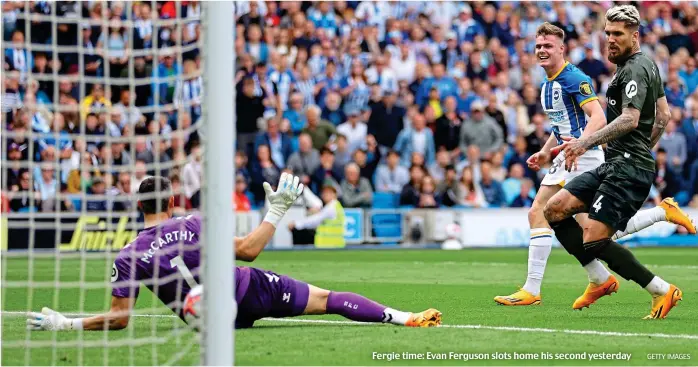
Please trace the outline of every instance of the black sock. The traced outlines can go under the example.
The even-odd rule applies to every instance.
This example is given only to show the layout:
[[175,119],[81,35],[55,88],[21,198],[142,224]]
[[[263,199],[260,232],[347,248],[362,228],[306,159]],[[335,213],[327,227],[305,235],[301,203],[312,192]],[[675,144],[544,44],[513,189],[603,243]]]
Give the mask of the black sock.
[[551,228],[555,231],[555,235],[567,252],[575,257],[579,261],[582,266],[585,266],[594,260],[594,256],[585,251],[583,244],[583,231],[582,229],[574,218],[570,217],[559,222],[551,223]]
[[604,239],[596,241],[584,243],[585,249],[596,257],[604,261],[608,264],[609,268],[627,280],[632,280],[644,288],[649,284],[655,275],[650,271],[637,260],[631,251],[610,239]]

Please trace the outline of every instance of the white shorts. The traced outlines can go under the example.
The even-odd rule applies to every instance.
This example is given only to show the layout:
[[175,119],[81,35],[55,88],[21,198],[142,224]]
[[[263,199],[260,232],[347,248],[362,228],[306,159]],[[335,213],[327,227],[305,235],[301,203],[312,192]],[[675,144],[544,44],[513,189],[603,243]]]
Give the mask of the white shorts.
[[596,168],[605,162],[604,150],[598,149],[588,151],[577,159],[577,169],[571,172],[566,171],[564,166],[565,162],[565,158],[564,153],[560,153],[554,160],[552,165],[549,171],[541,182],[541,185],[550,186],[558,185],[564,187],[565,184],[585,172]]

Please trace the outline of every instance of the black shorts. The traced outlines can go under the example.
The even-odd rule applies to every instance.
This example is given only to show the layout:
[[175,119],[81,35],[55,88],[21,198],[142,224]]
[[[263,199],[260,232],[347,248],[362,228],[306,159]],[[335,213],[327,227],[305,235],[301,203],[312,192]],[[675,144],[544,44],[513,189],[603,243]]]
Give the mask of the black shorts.
[[638,168],[630,162],[606,162],[593,170],[585,172],[566,184],[564,188],[584,203],[588,208],[589,217],[606,224],[617,230],[625,230],[628,222],[643,205],[647,198],[655,178],[655,172]]

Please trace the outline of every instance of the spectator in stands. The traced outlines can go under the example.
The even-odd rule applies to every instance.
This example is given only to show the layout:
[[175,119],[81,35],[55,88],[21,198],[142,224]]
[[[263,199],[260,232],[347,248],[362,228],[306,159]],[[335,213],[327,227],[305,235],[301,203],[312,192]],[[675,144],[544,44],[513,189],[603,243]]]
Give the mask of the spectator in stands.
[[424,155],[427,166],[435,161],[435,155],[434,138],[431,130],[426,128],[426,122],[424,116],[419,113],[413,116],[412,127],[401,131],[393,149],[401,153],[401,163],[404,167],[409,165],[413,152],[417,152]]
[[26,49],[25,36],[23,32],[19,30],[15,30],[12,35],[12,48],[7,48],[5,51],[5,63],[7,64],[7,68],[11,70],[16,70],[20,72],[20,79],[25,82],[28,72],[34,67],[33,57],[32,53]]
[[518,163],[511,165],[509,169],[509,177],[502,182],[502,188],[504,191],[505,199],[508,206],[515,198],[520,193],[522,182],[524,178],[525,171],[522,165]]
[[183,186],[186,197],[190,199],[194,208],[198,208],[200,201],[200,194],[202,175],[202,154],[200,146],[196,146],[191,150],[192,160],[187,163],[183,168],[182,175]]
[[[147,176],[147,167],[146,162],[140,160],[136,160],[133,173],[132,180],[131,178],[132,193],[137,193],[141,183]],[[196,183],[191,183],[192,187]],[[192,155],[194,155],[194,151],[192,151]],[[186,187],[186,182],[185,185]]]
[[398,193],[402,192],[402,188],[410,181],[411,174],[404,166],[400,165],[400,154],[394,150],[390,150],[387,155],[386,164],[380,164],[377,169],[375,181],[376,183],[376,191]]
[[689,117],[683,120],[680,131],[686,139],[687,151],[687,155],[686,164],[684,168],[684,172],[691,172],[691,167],[696,161],[698,157],[698,103],[694,103],[691,107]]
[[111,106],[111,102],[105,97],[104,92],[103,86],[99,84],[94,84],[88,96],[84,98],[80,105],[81,119],[85,119],[89,113],[94,112],[100,112]]
[[37,104],[36,97],[34,94],[28,93],[24,95],[24,107],[28,115],[31,119],[31,127],[33,131],[43,133],[49,133],[51,129],[52,114],[45,106]]
[[267,127],[266,132],[261,132],[256,136],[254,148],[257,153],[260,146],[265,145],[271,150],[271,158],[276,167],[280,169],[284,168],[286,163],[292,152],[291,141],[289,137],[279,131],[279,121],[277,117],[272,117],[267,120]]
[[449,96],[456,96],[458,93],[458,87],[454,79],[446,75],[444,65],[435,62],[432,66],[432,72],[433,76],[425,80],[420,87],[415,96],[415,101],[418,105],[423,106],[428,102],[428,97],[432,87],[436,88],[440,97],[445,98]]
[[320,151],[320,164],[312,175],[311,178],[311,187],[313,192],[319,193],[325,180],[331,179],[338,183],[342,182],[343,178],[343,170],[339,166],[335,164],[335,159],[334,152],[327,147],[323,147]]
[[609,72],[604,62],[596,58],[595,59],[593,46],[590,42],[584,45],[585,51],[585,58],[576,66],[586,74],[593,79],[595,85],[594,90],[598,90],[601,84],[601,76],[608,76]]
[[179,175],[174,174],[169,177],[171,184],[171,189],[174,199],[174,210],[177,215],[183,215],[188,211],[192,210],[192,205],[190,200],[185,195],[181,185],[181,180]]
[[[185,110],[189,112],[193,121],[197,121],[201,115],[201,105],[204,85],[203,78],[197,70],[195,61],[191,60],[186,60],[183,64],[183,70],[184,74],[181,80],[176,81],[173,99],[175,108]],[[253,106],[245,106],[249,108]]]
[[125,31],[125,29],[122,25],[121,20],[114,18],[112,18],[109,23],[109,28],[107,32],[101,34],[97,43],[97,48],[103,54],[99,55],[103,57],[109,62],[109,76],[114,78],[119,76],[123,68],[127,67],[129,56],[131,51],[128,47],[128,36]]
[[495,90],[495,93],[492,93],[487,96],[487,104],[484,109],[487,115],[493,119],[500,128],[502,132],[503,138],[506,139],[509,134],[508,128],[504,114],[500,106],[497,95]]
[[373,135],[381,147],[385,147],[384,149],[392,148],[396,141],[399,133],[403,128],[404,124],[403,120],[406,114],[405,108],[396,105],[397,101],[397,94],[388,92],[383,95],[381,103],[376,104],[371,107],[371,114],[367,124],[367,133]]
[[685,86],[681,86],[678,74],[674,73],[670,73],[666,82],[665,93],[667,100],[670,105],[675,106],[682,108],[685,106],[684,101],[687,97],[686,90]]
[[132,96],[130,89],[121,89],[119,102],[113,105],[113,111],[120,111],[120,120],[114,121],[122,128],[128,125],[135,125],[140,123],[144,124],[146,120],[140,109],[135,104],[136,98]]
[[398,89],[398,81],[394,71],[388,66],[388,60],[382,56],[378,56],[374,61],[373,66],[367,69],[366,72],[367,80],[369,84],[375,84],[379,85],[383,93],[397,93]]
[[348,208],[368,208],[372,205],[373,197],[373,190],[370,183],[367,179],[360,176],[360,167],[355,163],[348,163],[345,168],[345,177],[341,184],[341,195],[340,199],[344,206]]
[[46,162],[41,164],[40,178],[35,181],[35,190],[40,193],[41,205],[41,212],[51,212],[60,210],[60,202],[55,201],[57,194],[60,190],[60,184],[56,178],[55,170],[50,163]]
[[309,106],[306,110],[305,114],[303,113],[304,103],[303,105],[304,99],[302,93],[293,93],[289,100],[290,108],[284,111],[283,118],[289,122],[291,130],[294,135],[298,135],[306,126],[308,120],[307,115],[309,110]]
[[40,192],[36,191],[33,192],[33,203],[31,198],[32,194],[30,191],[32,184],[31,174],[26,170],[20,173],[18,184],[15,189],[13,189],[9,196],[10,198],[10,209],[14,212],[22,212],[37,211],[41,206],[41,196]]
[[436,161],[428,166],[428,171],[431,177],[433,177],[438,183],[444,179],[446,167],[452,163],[449,153],[446,149],[441,149],[436,155]]
[[656,156],[656,171],[657,173],[654,182],[654,186],[660,193],[662,197],[674,197],[681,188],[680,174],[673,170],[672,166],[669,162],[669,156],[664,148],[658,148]]
[[675,173],[680,175],[683,170],[683,166],[686,161],[687,156],[686,137],[680,132],[675,131],[677,122],[674,120],[670,120],[667,124],[665,131],[659,141],[659,145],[666,153],[667,157],[667,161],[670,167]]
[[488,204],[485,199],[484,195],[480,186],[479,182],[475,181],[472,168],[469,166],[463,169],[456,193],[456,204],[467,207],[473,207],[477,208],[486,207]]
[[85,205],[87,211],[94,211],[105,212],[110,209],[107,205],[107,199],[102,197],[106,195],[106,184],[103,178],[99,177],[94,178],[90,187],[89,193],[90,195],[101,196],[101,198],[96,198],[88,199]]
[[358,149],[365,149],[366,147],[367,125],[362,121],[360,121],[360,111],[355,108],[350,108],[347,113],[348,121],[345,122],[337,126],[337,133],[344,135],[347,140],[349,154],[351,154]]
[[233,209],[237,212],[249,212],[252,207],[249,199],[247,195],[247,182],[244,176],[237,174],[235,184],[235,191],[233,199]]
[[236,125],[237,135],[237,146],[247,154],[251,153],[253,148],[252,145],[258,130],[258,120],[263,116],[265,109],[263,100],[267,97],[263,89],[261,90],[262,94],[258,96],[255,92],[255,79],[246,76],[239,84],[240,86],[236,95],[236,113],[237,121]]
[[530,193],[534,186],[533,181],[527,178],[522,180],[519,195],[511,202],[510,207],[515,208],[531,208],[534,198]]
[[351,161],[353,152],[350,149],[346,136],[342,134],[337,134],[334,143],[335,164],[341,167],[343,167]]
[[691,95],[695,92],[698,87],[698,68],[695,66],[698,62],[695,57],[690,57],[686,59],[684,67],[679,72],[680,77],[687,89],[687,94]]
[[341,100],[340,95],[336,92],[329,92],[325,98],[324,106],[322,110],[321,119],[329,121],[332,125],[337,126],[342,123],[346,121],[347,118],[342,108],[340,108]]
[[435,182],[434,178],[426,174],[422,179],[420,187],[420,191],[419,200],[417,207],[422,208],[438,208],[441,204],[441,198],[439,194],[435,191]]
[[491,158],[494,153],[499,150],[504,142],[503,133],[501,128],[493,118],[485,114],[484,107],[480,101],[474,101],[471,106],[472,116],[464,122],[461,128],[460,145],[461,151],[466,151],[468,146],[473,145],[477,146],[487,160]]
[[456,97],[450,96],[444,100],[444,111],[442,116],[436,121],[435,138],[435,146],[437,150],[441,149],[443,146],[450,154],[450,158],[455,160],[459,158],[461,153],[459,145],[461,132],[462,121],[461,117],[457,114],[457,102]]
[[527,153],[531,155],[536,153],[540,151],[547,141],[550,135],[550,133],[546,131],[545,126],[545,116],[541,113],[536,113],[531,120],[531,124],[534,130],[526,136]]
[[17,143],[10,143],[8,150],[8,154],[9,162],[7,163],[8,167],[6,167],[3,185],[4,188],[8,188],[12,191],[17,191],[19,187],[20,179],[23,172],[27,171],[27,167],[23,167],[21,148]]
[[489,204],[490,207],[504,207],[506,203],[503,190],[501,184],[492,177],[492,164],[487,161],[483,161],[480,166],[481,172],[481,178],[480,185],[485,199]]
[[158,99],[153,101],[156,105],[163,105],[172,103],[176,84],[176,76],[181,74],[181,65],[175,61],[173,53],[170,49],[166,49],[161,52],[160,62],[157,63],[157,68],[153,69],[153,78],[155,78],[151,87],[152,89],[152,97]]
[[318,150],[320,150],[329,142],[331,137],[336,134],[336,129],[332,124],[320,118],[321,114],[319,107],[312,105],[307,107],[306,111],[307,125],[303,130],[303,132],[309,134],[313,142],[313,147]]
[[348,108],[350,107],[362,110],[368,106],[370,91],[364,72],[364,68],[360,60],[355,59],[351,63],[351,69],[348,77],[342,81],[340,94],[341,94]]
[[255,62],[261,62],[266,63],[269,58],[269,53],[270,51],[268,46],[262,39],[262,31],[260,25],[256,24],[250,24],[248,28],[246,28],[247,36],[247,41],[245,47],[245,52],[251,55]]
[[440,181],[437,185],[436,190],[437,195],[441,198],[441,204],[445,206],[450,207],[457,205],[457,201],[458,185],[459,185],[456,168],[452,165],[446,167],[444,180]]
[[536,173],[528,168],[527,161],[530,155],[527,151],[526,139],[522,136],[517,137],[510,154],[509,163],[510,167],[515,164],[519,164],[523,167],[525,167],[525,176],[532,179],[536,179]]
[[[113,206],[112,210],[117,211],[130,211],[136,208],[136,198],[131,195],[133,189],[131,183],[131,177],[130,173],[126,171],[123,171],[118,174],[117,178],[116,191],[116,198],[113,199]],[[177,201],[176,197],[174,201]]]
[[408,183],[402,187],[400,194],[400,199],[399,204],[402,206],[407,206],[416,207],[419,205],[420,195],[421,186],[423,178],[426,174],[425,170],[420,166],[414,165],[410,167],[409,174],[410,178]]
[[[352,162],[358,164],[360,171],[360,175],[362,178],[366,178],[371,185],[375,191],[375,187],[373,183],[373,178],[377,168],[380,159],[378,158],[372,157],[371,161],[368,160],[368,154],[366,150],[359,149],[355,151],[352,157]],[[375,151],[380,154],[379,150]]]
[[320,155],[318,151],[313,148],[311,138],[308,134],[302,133],[299,137],[299,149],[300,150],[290,155],[288,162],[287,167],[292,170],[293,175],[300,177],[301,181],[304,185],[309,186],[311,180],[310,178],[320,164]]

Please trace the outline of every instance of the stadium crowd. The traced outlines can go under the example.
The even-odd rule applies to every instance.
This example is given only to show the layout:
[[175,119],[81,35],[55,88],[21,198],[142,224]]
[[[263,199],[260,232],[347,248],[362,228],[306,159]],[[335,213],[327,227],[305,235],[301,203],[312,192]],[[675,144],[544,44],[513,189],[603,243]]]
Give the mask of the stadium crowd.
[[[263,181],[275,183],[284,169],[295,173],[315,194],[329,179],[335,184],[344,207],[372,207],[374,192],[393,193],[401,206],[425,208],[450,207],[529,207],[546,169],[531,171],[524,162],[546,142],[551,128],[541,107],[539,86],[546,76],[533,55],[536,28],[546,20],[566,30],[567,59],[589,75],[605,109],[604,94],[616,67],[605,58],[604,12],[613,2],[404,2],[354,1],[284,2],[240,1],[236,3],[236,112],[237,146],[234,202],[237,210],[247,210],[264,205]],[[29,2],[3,1],[4,56],[2,105],[4,142],[3,210],[18,211],[96,211],[133,209],[132,194],[148,174],[164,174],[172,180],[179,208],[198,208],[202,174],[199,120],[202,114],[201,42],[201,4],[195,1],[111,2]],[[651,203],[673,195],[683,205],[698,205],[698,2],[647,2],[638,3],[644,22],[640,31],[643,50],[657,61],[673,116],[656,150],[657,172]]]

